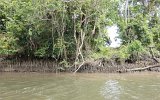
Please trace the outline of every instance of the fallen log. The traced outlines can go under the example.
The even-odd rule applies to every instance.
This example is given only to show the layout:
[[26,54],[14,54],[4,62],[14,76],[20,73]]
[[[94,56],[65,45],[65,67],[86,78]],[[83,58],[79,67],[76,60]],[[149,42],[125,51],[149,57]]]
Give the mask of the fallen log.
[[142,71],[146,70],[150,70],[151,68],[160,67],[160,64],[154,64],[156,65],[152,65],[145,67],[139,68],[127,69],[122,70],[118,70],[116,71],[120,73],[129,72]]

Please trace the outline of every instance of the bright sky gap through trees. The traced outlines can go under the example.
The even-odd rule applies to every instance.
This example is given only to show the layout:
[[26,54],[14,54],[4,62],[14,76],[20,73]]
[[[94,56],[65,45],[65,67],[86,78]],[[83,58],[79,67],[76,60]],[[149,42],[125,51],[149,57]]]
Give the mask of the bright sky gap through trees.
[[111,43],[109,46],[110,47],[115,47],[113,48],[120,47],[121,43],[121,39],[119,37],[118,31],[118,27],[115,25],[114,25],[110,27],[107,27],[107,33],[110,39]]

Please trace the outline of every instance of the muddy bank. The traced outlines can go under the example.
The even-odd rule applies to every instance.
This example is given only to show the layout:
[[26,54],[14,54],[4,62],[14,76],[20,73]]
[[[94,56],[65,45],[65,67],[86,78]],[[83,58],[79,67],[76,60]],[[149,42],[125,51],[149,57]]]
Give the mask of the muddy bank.
[[[126,60],[124,61],[119,61],[116,59],[106,59],[103,58],[95,60],[91,60],[85,61],[79,68],[80,63],[75,66],[76,65],[68,65],[66,66],[62,63],[57,62],[53,60],[15,60],[17,61],[10,60],[6,60],[0,61],[0,72],[50,72],[54,73],[61,72],[67,72],[72,73],[76,71],[76,72],[81,73],[119,73],[141,71],[153,71],[160,72],[160,64],[154,61],[153,59],[136,61],[137,62],[130,62]],[[158,57],[157,59],[159,60]]]
[[114,59],[115,60],[111,59],[102,59],[104,60],[94,61],[89,61],[91,62],[86,61],[79,69],[77,72],[81,72],[92,73],[119,73],[134,72],[149,71],[160,72],[160,63],[155,62],[155,60],[151,59],[147,60],[143,60],[134,62],[126,62],[124,61],[120,62]]
[[23,60],[19,61],[15,61],[5,60],[3,61],[1,61],[0,64],[0,71],[3,72],[57,72],[58,68],[57,69],[57,65],[55,61],[51,61],[35,60],[27,60],[21,61]]

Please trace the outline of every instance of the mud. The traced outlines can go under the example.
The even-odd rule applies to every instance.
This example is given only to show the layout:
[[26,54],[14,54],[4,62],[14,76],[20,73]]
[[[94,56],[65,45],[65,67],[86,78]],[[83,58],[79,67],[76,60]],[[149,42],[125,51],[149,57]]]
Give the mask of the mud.
[[[61,72],[67,72],[71,73],[75,71],[78,67],[79,65],[74,66],[72,65],[65,66],[60,64],[57,62],[53,60],[23,60],[17,61],[7,60],[3,60],[1,61],[0,62],[0,71],[3,72],[50,72],[54,73]],[[126,60],[118,61],[116,60],[118,59],[107,59],[101,58],[101,59],[86,61],[84,63],[79,69],[77,72],[78,73],[114,73],[125,72],[125,70],[137,68],[141,68],[149,66],[156,64],[157,64],[154,60],[150,59],[151,60],[143,60],[137,61],[133,63],[134,62],[127,62]],[[153,71],[160,72],[160,66],[157,67],[153,68],[151,68],[143,71]]]

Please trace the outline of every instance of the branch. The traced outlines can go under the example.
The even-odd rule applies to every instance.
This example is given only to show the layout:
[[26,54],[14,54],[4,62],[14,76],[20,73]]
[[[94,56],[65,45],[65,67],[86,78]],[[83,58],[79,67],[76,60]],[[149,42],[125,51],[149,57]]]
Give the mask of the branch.
[[154,64],[156,65],[151,65],[146,67],[140,68],[127,69],[123,70],[117,70],[117,72],[121,73],[128,72],[139,71],[150,70],[150,68],[160,67],[160,64]]
[[84,60],[81,64],[80,66],[79,64],[79,66],[75,71],[73,74],[75,74],[84,64]]

